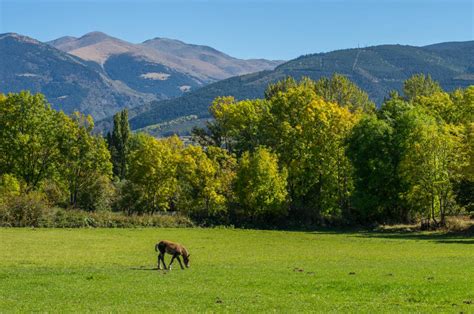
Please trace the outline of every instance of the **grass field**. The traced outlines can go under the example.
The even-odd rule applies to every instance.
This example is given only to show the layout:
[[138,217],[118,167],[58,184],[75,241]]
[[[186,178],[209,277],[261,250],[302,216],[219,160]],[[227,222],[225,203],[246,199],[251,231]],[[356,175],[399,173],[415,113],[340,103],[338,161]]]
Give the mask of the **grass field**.
[[[450,237],[432,233],[398,234],[375,233],[295,232],[220,229],[197,229],[0,229],[0,312],[22,311],[61,312],[85,311],[172,312],[266,312],[270,311],[287,312],[401,312],[425,312],[474,313],[474,238]],[[176,240],[186,245],[191,253],[191,268],[181,271],[177,263],[171,272],[155,270],[157,260],[153,245],[160,239]]]

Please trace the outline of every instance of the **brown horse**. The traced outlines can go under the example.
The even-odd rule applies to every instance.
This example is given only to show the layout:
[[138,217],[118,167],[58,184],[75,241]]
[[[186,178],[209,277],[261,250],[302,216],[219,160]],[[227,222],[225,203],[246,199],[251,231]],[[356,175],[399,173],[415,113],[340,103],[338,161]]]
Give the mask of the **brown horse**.
[[182,255],[184,263],[187,268],[190,267],[189,263],[189,259],[190,255],[184,246],[180,244],[169,241],[163,240],[155,245],[155,251],[160,253],[158,256],[158,270],[162,269],[161,268],[160,262],[162,262],[165,270],[167,269],[164,259],[165,253],[172,255],[172,257],[168,267],[170,271],[172,264],[175,258],[177,259],[182,269],[184,269],[183,265],[180,258]]

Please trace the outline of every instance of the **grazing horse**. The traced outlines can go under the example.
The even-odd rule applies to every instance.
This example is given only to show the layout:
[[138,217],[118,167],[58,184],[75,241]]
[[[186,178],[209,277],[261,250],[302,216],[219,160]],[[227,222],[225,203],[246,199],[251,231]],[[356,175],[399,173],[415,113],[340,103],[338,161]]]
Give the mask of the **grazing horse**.
[[158,270],[162,269],[161,268],[160,262],[162,262],[165,270],[167,269],[164,259],[165,253],[172,255],[172,257],[168,267],[170,271],[173,262],[176,257],[182,269],[184,269],[183,265],[181,261],[180,256],[182,256],[184,263],[187,268],[190,267],[189,263],[189,259],[190,255],[184,246],[180,244],[169,241],[163,240],[155,245],[155,251],[160,252],[158,256]]

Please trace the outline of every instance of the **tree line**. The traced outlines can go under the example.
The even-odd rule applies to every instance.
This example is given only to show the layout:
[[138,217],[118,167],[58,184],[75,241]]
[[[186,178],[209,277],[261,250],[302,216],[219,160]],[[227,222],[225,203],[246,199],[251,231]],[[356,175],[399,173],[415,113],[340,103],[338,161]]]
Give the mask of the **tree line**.
[[72,117],[53,110],[42,95],[24,92],[0,96],[0,202],[7,202],[10,196],[37,193],[51,205],[92,211],[115,210],[131,215],[169,211],[186,215],[201,223],[217,224],[294,226],[322,224],[361,224],[411,222],[424,217],[438,225],[444,224],[446,215],[473,211],[473,202],[474,86],[447,93],[428,76],[416,75],[405,81],[402,95],[392,91],[378,109],[366,94],[343,75],[317,80],[303,79],[298,82],[291,78],[269,85],[262,99],[237,101],[231,97],[218,97],[209,108],[213,118],[205,128],[195,128],[192,133],[193,144],[186,144],[176,136],[158,139],[143,133],[130,132],[127,110],[115,114],[113,130],[104,137],[93,132],[93,120],[76,112]]

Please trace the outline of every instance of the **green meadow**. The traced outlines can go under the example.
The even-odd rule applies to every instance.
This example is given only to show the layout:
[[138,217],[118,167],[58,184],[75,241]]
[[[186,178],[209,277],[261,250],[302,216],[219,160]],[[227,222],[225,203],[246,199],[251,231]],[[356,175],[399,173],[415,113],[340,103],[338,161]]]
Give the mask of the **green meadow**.
[[[425,312],[474,313],[474,239],[434,233],[381,233],[321,231],[311,232],[260,231],[252,230],[224,229],[17,229],[0,229],[0,312],[84,312],[88,311],[121,312],[352,312]],[[184,244],[191,253],[191,267],[182,271],[176,262],[172,271],[156,271],[156,256],[153,245],[160,239],[174,240]]]

